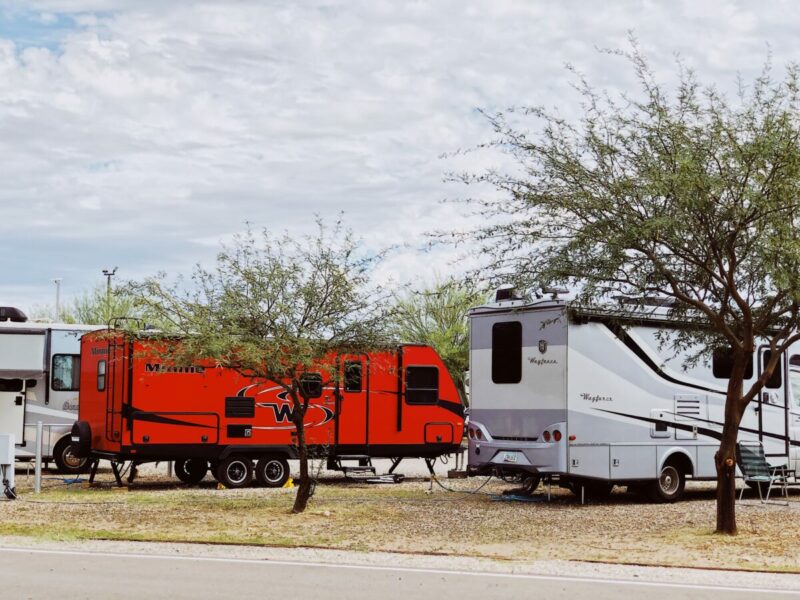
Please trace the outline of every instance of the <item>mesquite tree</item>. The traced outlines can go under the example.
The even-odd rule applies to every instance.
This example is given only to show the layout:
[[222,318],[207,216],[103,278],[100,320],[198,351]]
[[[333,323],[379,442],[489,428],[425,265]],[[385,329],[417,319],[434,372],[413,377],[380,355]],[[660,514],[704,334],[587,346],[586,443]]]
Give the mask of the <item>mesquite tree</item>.
[[[497,136],[492,145],[512,155],[519,169],[510,175],[495,171],[458,177],[468,184],[489,184],[503,193],[490,200],[471,200],[488,223],[456,238],[477,242],[489,261],[485,268],[497,279],[513,279],[529,287],[558,284],[571,286],[580,304],[607,304],[617,297],[656,297],[672,300],[671,314],[685,325],[670,343],[705,360],[720,347],[732,354],[732,373],[727,385],[724,424],[716,460],[718,478],[716,531],[735,534],[735,448],[742,414],[771,376],[783,352],[799,338],[800,290],[800,98],[797,66],[789,65],[784,77],[774,80],[768,63],[758,78],[729,98],[712,87],[702,87],[693,72],[678,62],[678,82],[673,91],[660,84],[634,42],[631,52],[611,52],[629,59],[640,89],[619,98],[595,90],[578,75],[576,89],[582,95],[581,116],[571,120],[539,107],[487,116]],[[768,344],[771,356],[758,378],[745,387],[745,372],[757,345]],[[523,131],[520,121],[533,126]]]
[[469,310],[486,299],[486,294],[479,288],[466,281],[460,281],[453,278],[436,282],[431,286],[418,290],[408,290],[403,294],[397,296],[391,314],[391,332],[398,340],[426,344],[435,348],[445,364],[458,389],[463,403],[467,404],[465,373],[469,368],[469,326],[467,316]]
[[296,431],[296,447],[300,465],[300,481],[293,509],[296,514],[305,510],[311,494],[311,485],[305,418],[313,388],[306,378],[309,373],[323,373],[323,381],[315,384],[326,386],[337,379],[336,354],[340,352],[362,352],[378,346],[381,340],[380,290],[370,286],[369,275],[379,256],[364,257],[353,237],[338,223],[330,229],[318,222],[318,234],[305,239],[297,239],[287,234],[274,238],[266,229],[258,234],[251,231],[239,236],[218,254],[215,269],[196,268],[191,281],[168,284],[163,274],[129,286],[137,301],[170,325],[171,332],[181,334],[181,343],[170,347],[170,358],[176,361],[201,359],[212,360],[219,366],[234,369],[249,377],[281,386],[292,403],[291,419]]

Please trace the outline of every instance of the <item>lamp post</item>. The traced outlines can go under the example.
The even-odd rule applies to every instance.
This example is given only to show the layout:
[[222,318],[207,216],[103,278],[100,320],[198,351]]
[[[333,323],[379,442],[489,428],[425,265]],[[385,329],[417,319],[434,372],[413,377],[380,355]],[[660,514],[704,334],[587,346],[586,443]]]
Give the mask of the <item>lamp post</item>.
[[60,319],[60,290],[62,278],[56,278],[52,280],[56,287],[55,313],[55,322],[58,322]]
[[106,316],[108,321],[112,320],[111,319],[111,281],[113,277],[116,273],[118,267],[116,266],[112,269],[103,269],[102,273],[107,279],[106,309]]

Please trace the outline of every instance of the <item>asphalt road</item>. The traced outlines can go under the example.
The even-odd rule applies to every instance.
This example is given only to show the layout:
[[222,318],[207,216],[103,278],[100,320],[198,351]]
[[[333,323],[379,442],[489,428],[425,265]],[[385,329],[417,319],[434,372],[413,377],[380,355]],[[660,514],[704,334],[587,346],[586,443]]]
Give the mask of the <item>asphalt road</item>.
[[800,597],[800,593],[794,592],[657,583],[639,581],[448,571],[444,570],[286,561],[90,552],[86,551],[0,548],[0,582],[3,598],[87,598],[120,599],[165,598],[175,599],[232,598],[312,598],[320,600],[433,598],[437,600],[477,598],[481,600],[542,597],[548,600],[586,598],[594,600],[616,599],[634,594],[651,600],[688,598],[695,599],[716,598],[737,599]]

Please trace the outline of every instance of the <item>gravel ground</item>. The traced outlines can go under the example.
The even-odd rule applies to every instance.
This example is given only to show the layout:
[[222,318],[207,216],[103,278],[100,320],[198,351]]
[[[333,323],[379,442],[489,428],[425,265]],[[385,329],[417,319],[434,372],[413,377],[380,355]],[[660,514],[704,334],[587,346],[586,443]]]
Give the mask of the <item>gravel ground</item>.
[[[112,487],[110,471],[100,473],[101,487],[88,489],[75,485],[64,485],[63,479],[49,474],[41,497],[30,494],[30,479],[19,473],[20,502],[0,502],[0,535],[21,535],[42,540],[83,540],[94,539],[229,543],[280,547],[281,556],[291,548],[306,547],[352,551],[409,555],[415,560],[489,560],[510,569],[527,568],[534,563],[541,572],[564,572],[564,565],[579,561],[584,569],[604,570],[607,563],[800,572],[800,496],[791,496],[789,506],[762,505],[751,498],[737,507],[740,535],[733,538],[712,535],[715,511],[713,484],[692,482],[687,489],[687,500],[673,505],[648,504],[619,489],[605,502],[581,506],[569,492],[554,489],[551,501],[541,489],[531,502],[501,501],[499,494],[512,486],[493,479],[477,493],[472,493],[485,479],[440,480],[450,491],[419,476],[398,485],[371,485],[361,482],[345,482],[340,475],[325,475],[306,513],[295,517],[288,514],[295,490],[246,489],[242,490],[217,490],[212,480],[188,489],[166,478],[166,466],[157,468],[145,467],[130,492]],[[425,473],[425,465],[411,463],[400,469],[408,475]]]

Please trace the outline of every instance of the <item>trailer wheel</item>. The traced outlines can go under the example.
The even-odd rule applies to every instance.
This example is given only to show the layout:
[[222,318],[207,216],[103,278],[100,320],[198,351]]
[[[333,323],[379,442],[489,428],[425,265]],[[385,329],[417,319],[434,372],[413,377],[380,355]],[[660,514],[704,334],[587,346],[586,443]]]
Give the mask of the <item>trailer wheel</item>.
[[658,478],[649,484],[649,495],[652,500],[656,502],[667,503],[674,502],[681,498],[684,492],[686,480],[684,472],[677,466],[671,463],[667,463],[662,468]]
[[255,474],[258,483],[264,486],[274,488],[281,487],[287,482],[290,475],[290,471],[288,462],[284,457],[266,457],[262,458],[257,462]]
[[71,441],[70,437],[66,436],[59,440],[55,446],[53,452],[53,459],[56,464],[58,472],[69,474],[79,474],[84,473],[87,469],[89,462],[87,457],[80,458],[76,454],[77,448]]
[[247,487],[251,482],[253,473],[253,469],[251,460],[244,456],[236,455],[232,455],[219,462],[216,474],[216,479],[226,487],[231,488],[240,488]]
[[208,470],[208,462],[202,459],[193,458],[191,459],[179,460],[174,463],[174,471],[179,480],[189,485],[194,485],[199,483],[205,476]]

